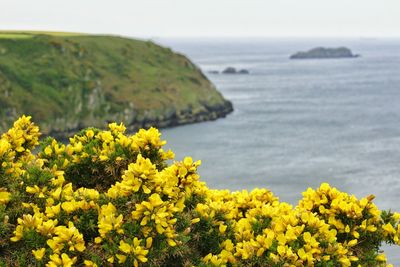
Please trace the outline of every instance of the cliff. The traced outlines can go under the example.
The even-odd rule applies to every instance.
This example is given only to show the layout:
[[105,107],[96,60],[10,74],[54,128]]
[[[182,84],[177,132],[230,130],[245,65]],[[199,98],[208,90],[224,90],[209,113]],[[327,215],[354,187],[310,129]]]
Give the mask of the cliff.
[[152,42],[114,36],[101,36],[67,33],[25,32],[0,32],[0,131],[7,129],[16,118],[23,114],[31,114],[46,134],[65,135],[89,126],[102,128],[110,121],[124,122],[130,130],[151,126],[164,127],[219,118],[232,111],[232,104],[224,98],[198,68],[186,57]]

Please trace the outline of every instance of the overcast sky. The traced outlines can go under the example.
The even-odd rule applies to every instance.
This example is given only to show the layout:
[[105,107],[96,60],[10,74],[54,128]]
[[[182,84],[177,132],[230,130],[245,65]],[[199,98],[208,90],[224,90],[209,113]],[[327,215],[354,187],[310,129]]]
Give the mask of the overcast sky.
[[400,37],[400,0],[195,0],[51,0],[0,0],[0,29],[16,29],[45,30],[117,34],[140,37],[165,37],[242,36],[251,36],[294,37],[298,36],[321,37],[327,36],[338,37],[380,37],[384,36],[395,37]]

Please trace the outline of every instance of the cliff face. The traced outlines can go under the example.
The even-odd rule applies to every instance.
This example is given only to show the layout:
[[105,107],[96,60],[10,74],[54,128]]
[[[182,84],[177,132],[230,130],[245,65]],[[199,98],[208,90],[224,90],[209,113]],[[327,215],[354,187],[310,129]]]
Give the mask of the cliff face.
[[348,58],[357,57],[360,55],[354,55],[351,51],[351,50],[345,47],[333,48],[328,48],[318,47],[305,52],[297,52],[297,53],[290,56],[290,59],[303,59],[324,58]]
[[232,111],[232,105],[215,88],[212,84],[192,62],[184,56],[150,42],[112,36],[74,35],[75,34],[15,33],[0,32],[0,130],[5,131],[13,121],[22,114],[32,115],[35,121],[39,122],[43,132],[63,135],[89,126],[104,127],[108,121],[123,121],[131,130],[152,125],[159,127],[163,127],[214,119],[221,117]]

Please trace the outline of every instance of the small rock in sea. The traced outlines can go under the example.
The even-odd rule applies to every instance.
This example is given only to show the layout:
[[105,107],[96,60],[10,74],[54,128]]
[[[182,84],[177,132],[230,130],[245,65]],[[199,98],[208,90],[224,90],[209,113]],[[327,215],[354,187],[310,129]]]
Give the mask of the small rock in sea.
[[224,74],[249,74],[249,71],[247,69],[243,69],[237,70],[235,68],[231,67],[228,67],[221,72]]
[[224,74],[236,74],[237,72],[237,70],[233,67],[228,67],[221,72]]

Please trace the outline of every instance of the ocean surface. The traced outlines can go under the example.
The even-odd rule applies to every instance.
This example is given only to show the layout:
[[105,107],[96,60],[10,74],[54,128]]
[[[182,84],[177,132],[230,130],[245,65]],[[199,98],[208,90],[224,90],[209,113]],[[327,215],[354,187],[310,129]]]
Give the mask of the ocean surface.
[[[265,187],[269,189],[283,201],[296,205],[307,187],[317,188],[323,181],[360,198],[372,194],[376,196],[375,202],[379,208],[400,211],[400,39],[359,39],[159,39],[155,41],[187,56],[197,64],[225,97],[233,102],[235,111],[224,119],[162,130],[163,138],[168,141],[167,146],[175,152],[177,161],[188,155],[203,161],[199,171],[202,178],[211,188],[238,190]],[[289,60],[290,55],[298,51],[307,50],[319,46],[335,47],[346,46],[356,54],[361,54],[361,58],[337,59]],[[221,71],[228,66],[251,71],[249,75],[208,74],[214,70]],[[390,262],[400,267],[400,247],[384,247]]]

